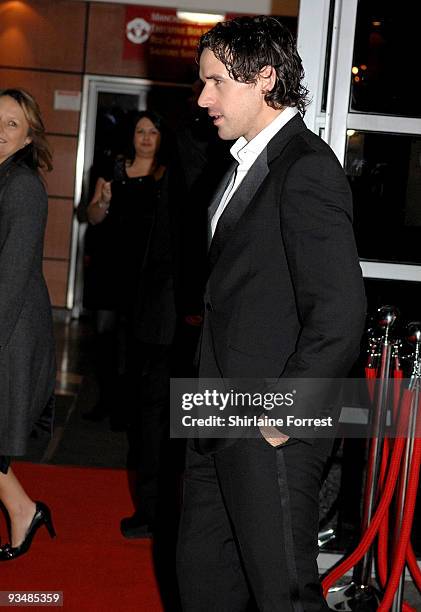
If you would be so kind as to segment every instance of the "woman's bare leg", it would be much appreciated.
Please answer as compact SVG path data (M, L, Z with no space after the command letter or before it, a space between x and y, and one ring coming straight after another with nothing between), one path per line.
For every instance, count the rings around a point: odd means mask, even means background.
M6 475L0 472L0 500L4 505L8 513L11 523L11 546L15 547L21 544L26 534L26 532L34 516L36 509L35 503L27 494L10 467Z

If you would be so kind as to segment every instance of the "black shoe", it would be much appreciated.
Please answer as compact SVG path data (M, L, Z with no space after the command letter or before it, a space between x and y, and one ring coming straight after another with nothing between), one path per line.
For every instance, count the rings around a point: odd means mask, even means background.
M122 534L125 538L131 539L152 538L153 536L153 529L152 524L145 521L141 519L138 515L134 514L133 516L129 517L123 518L120 523L120 530Z
M0 548L0 561L5 561L14 559L22 555L28 551L32 543L34 537L38 529L43 525L45 525L51 538L57 537L52 522L50 509L43 503L37 500L36 505L36 511L22 543L18 547L13 547L9 544L7 544L3 547Z

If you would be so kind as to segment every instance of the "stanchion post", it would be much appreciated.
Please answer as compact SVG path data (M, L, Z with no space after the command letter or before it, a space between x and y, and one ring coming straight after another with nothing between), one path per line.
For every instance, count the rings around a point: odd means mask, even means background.
M378 492L376 486L379 480L384 435L386 427L387 411L388 405L392 347L390 337L390 330L397 318L397 310L390 306L384 306L378 310L379 320L379 326L385 329L381 344L381 358L377 394L371 421L371 429L373 437L371 441L368 463L365 489L366 493L364 513L362 523L362 534L366 531L373 515ZM369 585L372 573L373 559L372 547L370 547L361 561L355 568L353 578L356 583L365 587Z
M383 331L381 342L380 363L380 370L377 382L374 406L371 418L371 432L373 437L368 464L365 488L365 505L362 524L362 533L366 531L374 513L377 500L377 490L376 486L381 467L381 457L387 414L389 391L389 381L391 370L392 344L390 337L390 331L398 316L398 310L392 306L385 306L377 310L378 325ZM380 599L380 592L370 583L373 562L371 546L354 570L352 581L346 585L330 588L327 597L327 603L330 608L336 610L364 610L364 612L377 610ZM371 347L371 363L374 364L375 352L374 343Z
M413 393L409 417L408 432L408 438L403 462L402 475L403 481L401 487L401 495L397 509L397 513L398 529L402 528L403 515L410 471L412 462L417 423L421 378L421 322L418 322L409 324L408 329L407 340L415 345L413 368L410 383L410 389ZM405 569L401 576L391 609L391 612L401 612L402 608L404 592Z

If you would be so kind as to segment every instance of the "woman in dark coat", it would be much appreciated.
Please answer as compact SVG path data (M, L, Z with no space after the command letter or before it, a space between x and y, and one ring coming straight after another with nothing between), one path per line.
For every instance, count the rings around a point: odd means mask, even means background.
M36 101L24 90L9 89L0 92L0 499L10 518L10 543L0 548L0 560L8 560L19 556L27 551L38 528L45 524L53 537L54 533L49 508L41 502L35 502L26 493L10 467L10 456L25 455L28 440L34 424L46 415L46 408L50 407L55 385L55 355L50 300L42 272L43 241L47 215L47 196L38 170L52 170L51 156L44 134L44 128Z

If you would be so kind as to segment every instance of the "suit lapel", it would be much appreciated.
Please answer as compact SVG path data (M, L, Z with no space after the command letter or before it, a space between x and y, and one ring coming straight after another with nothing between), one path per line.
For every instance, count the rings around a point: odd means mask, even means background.
M267 161L267 151L265 147L250 169L225 209L218 222L214 236L212 240L209 252L209 262L211 267L213 267L229 237L243 214L253 199L260 186L269 172Z
M217 209L236 165L235 161L222 180L208 209L208 236L211 241L209 251L209 265L212 269L225 245L229 242L229 238L238 222L253 199L262 183L269 173L270 163L279 156L294 136L307 129L300 115L297 114L271 139L267 146L257 158L228 204L218 222L213 239L211 237L210 223Z

